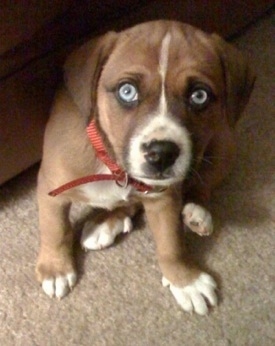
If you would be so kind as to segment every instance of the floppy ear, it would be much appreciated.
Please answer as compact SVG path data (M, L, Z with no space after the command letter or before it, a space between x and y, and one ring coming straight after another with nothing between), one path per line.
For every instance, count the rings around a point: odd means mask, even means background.
M211 35L221 60L225 79L226 93L225 97L226 101L226 108L229 124L234 126L241 115L249 99L255 80L255 76L248 64L248 59L236 48L222 39L222 38L215 34Z
M89 117L96 106L96 98L97 86L100 75L104 65L106 62L116 42L118 34L114 32L110 32L102 36L88 42L75 51L71 53L64 65L65 75L65 84L71 96L83 115Z

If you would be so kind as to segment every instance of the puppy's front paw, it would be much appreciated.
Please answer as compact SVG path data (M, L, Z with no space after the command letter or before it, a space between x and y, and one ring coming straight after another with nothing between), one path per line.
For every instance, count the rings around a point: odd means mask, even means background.
M199 277L191 284L182 288L177 287L172 284L165 278L162 279L163 286L169 286L170 289L177 302L181 307L185 311L190 313L195 312L200 315L207 315L208 311L207 301L210 306L217 306L217 297L215 291L217 286L213 278L209 275L205 273L201 273Z
M192 203L189 203L184 206L182 213L184 223L189 229L198 234L201 236L206 236L210 235L213 231L213 226L212 217L210 213L204 208L196 204Z
M97 250L105 248L109 246L114 243L116 236L121 233L127 233L131 231L133 227L132 222L130 217L126 217L122 218L117 218L110 220L107 219L106 221L99 224L96 224L92 221L86 223L83 229L81 240L82 247L86 250Z
M45 261L43 262L39 261L36 268L36 273L38 279L41 283L43 291L51 298L56 297L57 299L61 299L67 295L72 289L75 285L77 280L77 275L72 265L68 263L57 262L51 261Z
M71 291L76 282L77 278L76 273L72 272L62 276L53 277L43 280L42 283L42 288L45 293L51 298L55 297L59 299L63 298L65 296Z

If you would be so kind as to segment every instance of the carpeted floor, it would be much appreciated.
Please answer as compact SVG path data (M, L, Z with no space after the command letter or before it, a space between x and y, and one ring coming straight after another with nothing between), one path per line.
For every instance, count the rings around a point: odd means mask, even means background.
M76 249L78 268L81 274L78 284L70 295L61 301L51 300L42 292L33 275L38 247L37 214L35 190L37 166L0 188L0 252L1 256L0 275L0 346L60 346L102 346L151 346L155 345L188 346L259 346L275 346L275 296L274 292L275 272L275 229L274 190L275 160L274 75L275 35L274 25L275 17L273 13L260 20L236 40L239 47L250 52L258 77L252 99L238 128L239 146L239 157L232 175L216 193L211 204L217 230L211 238L201 238L195 235L188 235L189 248L199 259L202 265L209 268L220 284L220 305L206 317L186 314L180 310L168 289L163 288L160 283L161 277L154 253L154 246L150 233L141 226L131 234L119 240L116 245L105 251L84 253L77 245Z

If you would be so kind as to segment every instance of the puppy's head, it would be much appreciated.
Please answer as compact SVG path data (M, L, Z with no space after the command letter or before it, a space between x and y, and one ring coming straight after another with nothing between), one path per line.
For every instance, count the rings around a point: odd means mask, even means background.
M92 114L96 119L108 148L117 161L131 176L148 184L167 186L186 177L192 162L202 155L211 137L224 126L233 126L248 99L253 82L253 78L243 57L233 48L215 35L208 35L188 25L167 21L157 21L139 25L118 34L112 33L82 49L81 61L73 56L67 64L67 85L76 103L87 118Z

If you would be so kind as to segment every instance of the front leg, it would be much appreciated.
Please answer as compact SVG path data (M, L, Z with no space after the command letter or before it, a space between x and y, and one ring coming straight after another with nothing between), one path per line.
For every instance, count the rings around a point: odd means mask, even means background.
M169 191L162 194L158 199L150 198L144 199L143 203L148 221L156 243L156 248L159 265L163 275L163 284L170 287L171 291L178 303L185 311L190 312L194 311L202 316L208 313L208 307L206 301L213 306L217 304L217 299L215 291L216 284L212 277L207 274L202 272L193 262L188 255L184 241L184 236L182 231L181 210L181 199L179 195L174 192Z
M198 164L192 177L184 193L184 206L182 212L183 222L192 231L202 236L209 235L213 232L213 225L211 213L207 210L209 201L212 192L222 181L229 173L233 164L235 157L235 138L231 129L226 128L222 131L218 131L211 140L201 160Z
M40 236L40 249L36 269L37 280L42 284L43 291L50 297L56 297L60 299L66 295L75 284L77 278L72 255L73 239L73 232L69 220L69 215L70 203L61 197L52 197L48 196L49 189L46 184L41 172L39 173L38 193L39 218Z

